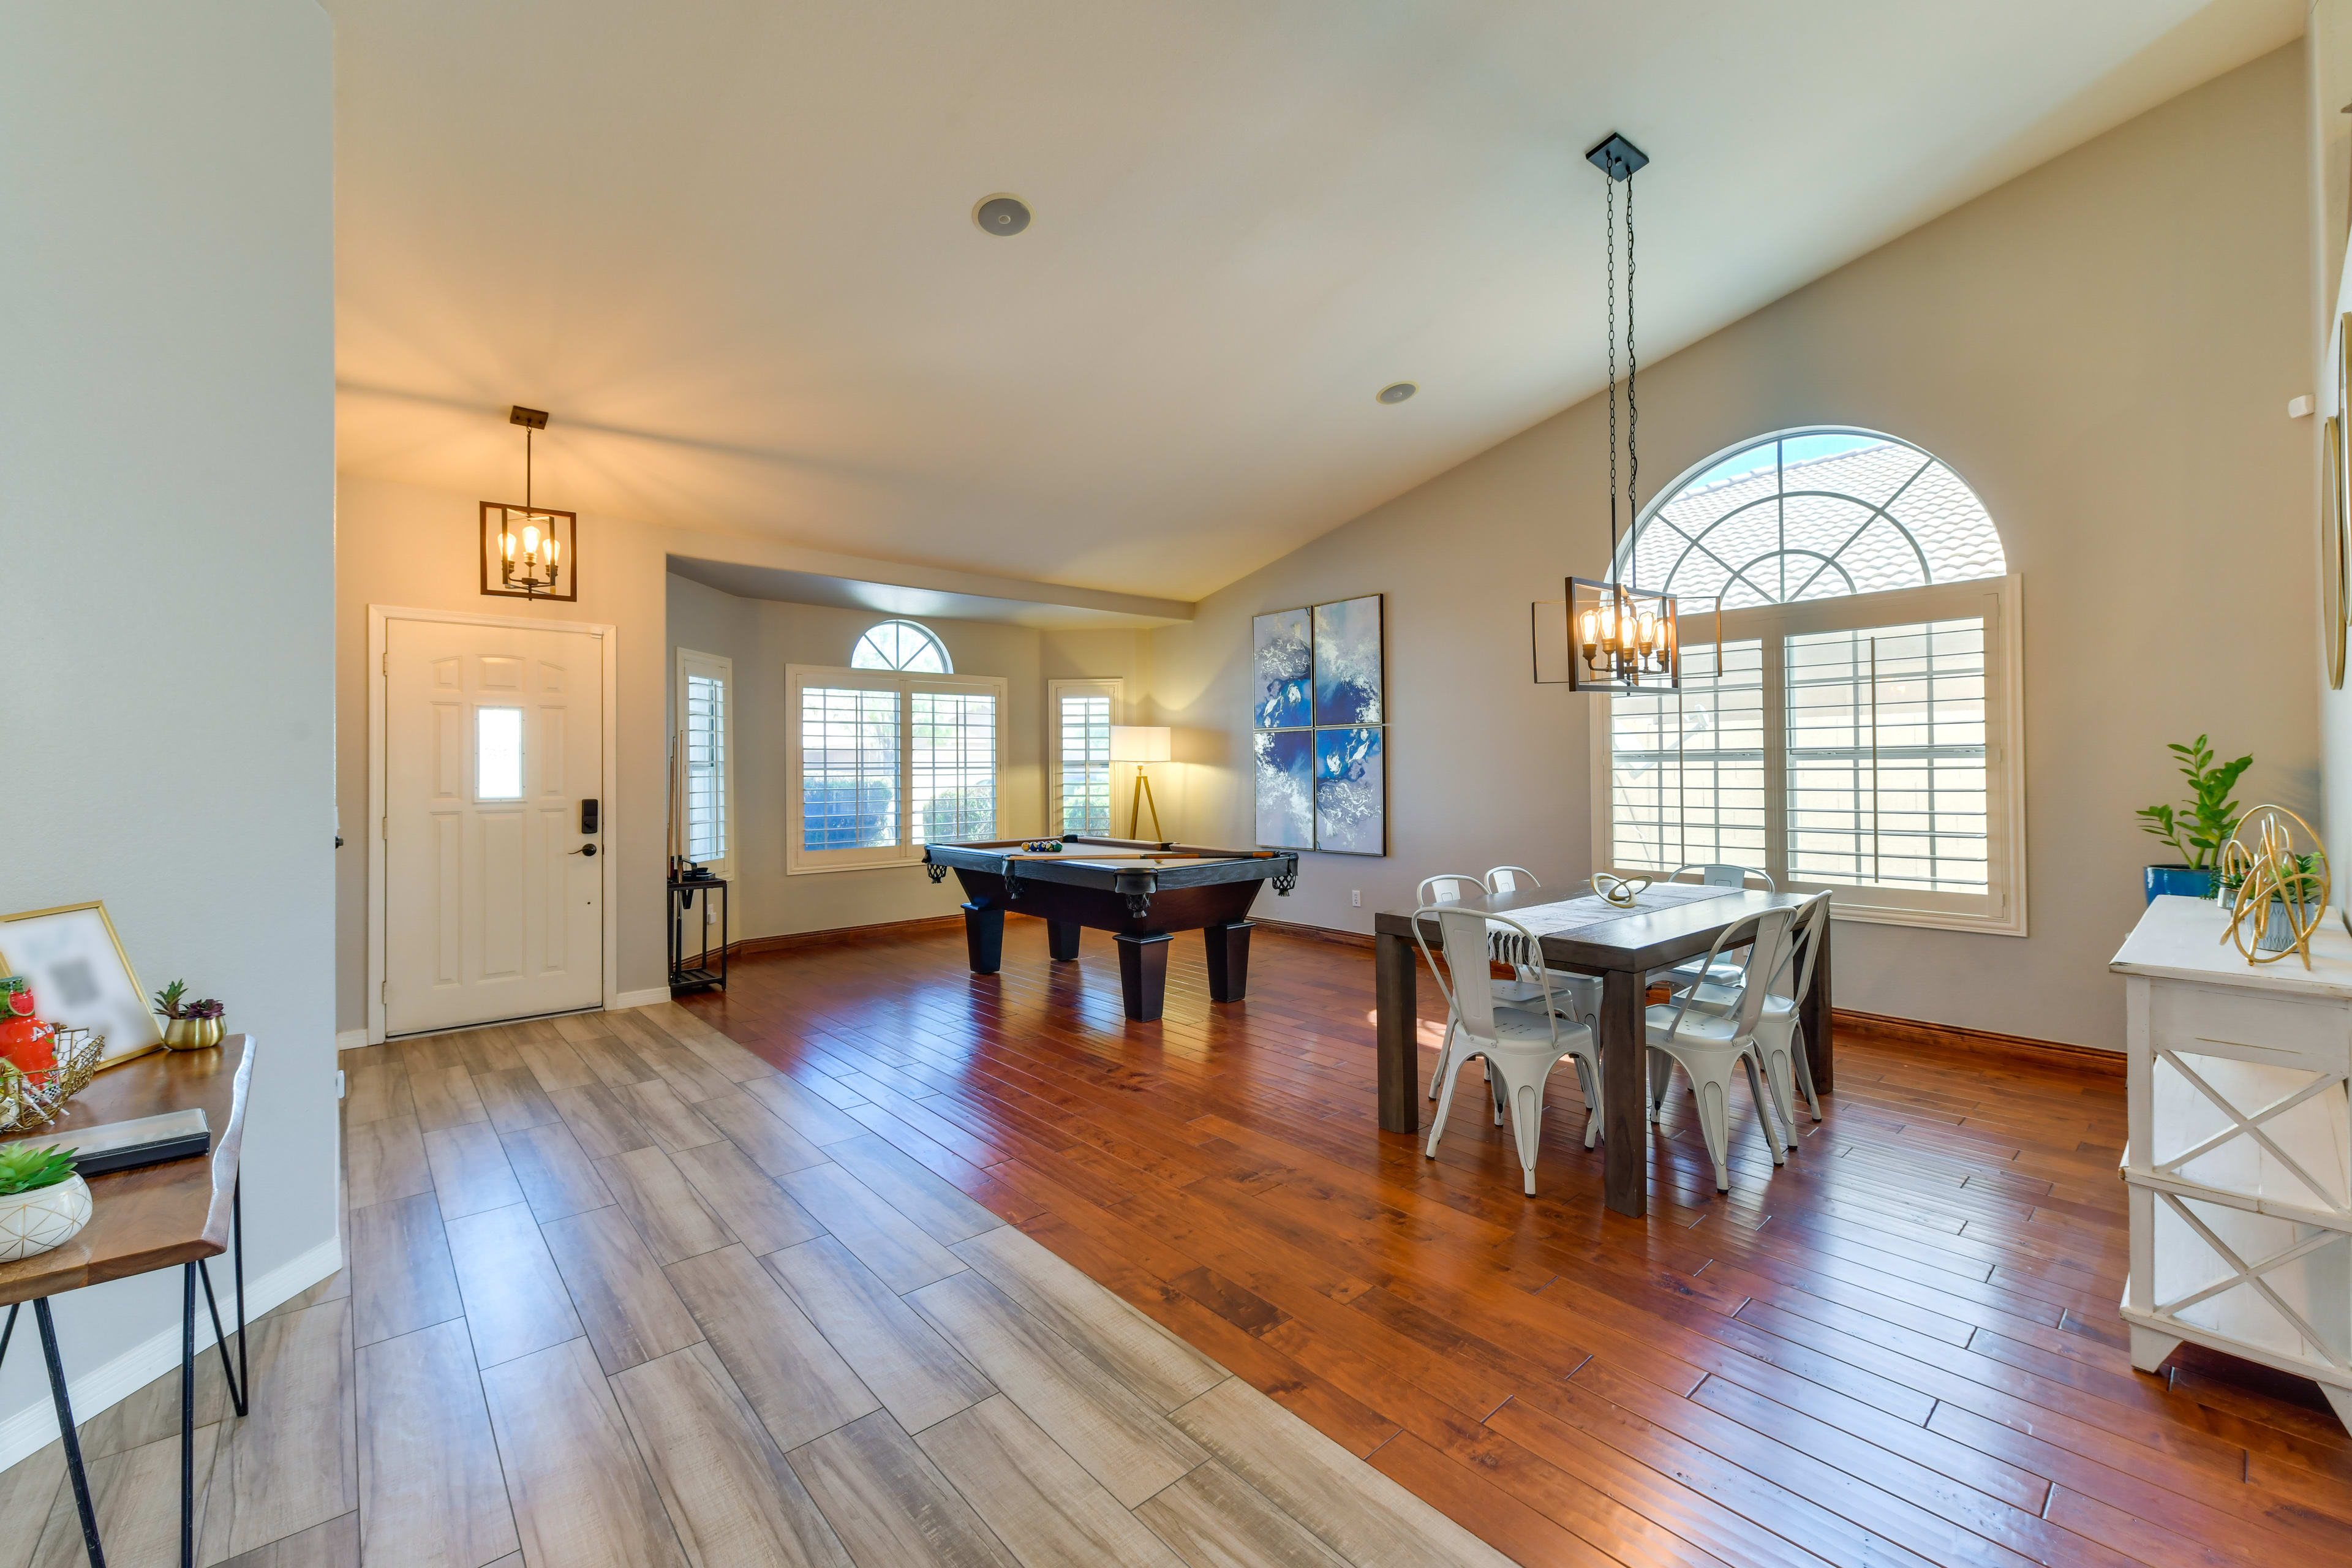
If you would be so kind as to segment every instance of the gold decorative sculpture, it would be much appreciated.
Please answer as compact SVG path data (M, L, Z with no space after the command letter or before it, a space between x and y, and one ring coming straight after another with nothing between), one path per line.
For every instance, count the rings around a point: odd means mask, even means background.
M1633 909L1638 894L1652 885L1649 878L1623 879L1606 873L1595 873L1590 880L1592 890L1613 907Z
M2309 939L2324 915L2332 888L2325 847L2304 818L2280 805L2262 805L2244 814L2232 838L2223 847L2220 860L2220 880L2231 907L2228 935L2250 963L2273 963L2291 952L2299 953L2307 970L2310 966ZM2296 849L2296 830L2312 847L2306 852Z

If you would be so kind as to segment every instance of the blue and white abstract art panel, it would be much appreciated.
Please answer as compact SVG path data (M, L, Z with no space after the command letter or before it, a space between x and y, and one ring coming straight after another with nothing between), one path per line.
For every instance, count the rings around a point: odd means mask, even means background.
M1316 847L1323 852L1381 856L1385 854L1385 775L1384 731L1374 726L1316 731L1314 800Z
M1313 606L1313 722L1318 728L1381 724L1384 721L1384 680L1382 664L1382 595L1376 595Z
M1315 798L1313 731L1259 731L1255 732L1255 844L1264 847L1306 849L1314 847L1314 802Z
M1254 618L1254 673L1253 725L1260 730L1303 729L1310 724L1310 692L1312 678L1312 653L1309 610L1303 607L1264 614Z

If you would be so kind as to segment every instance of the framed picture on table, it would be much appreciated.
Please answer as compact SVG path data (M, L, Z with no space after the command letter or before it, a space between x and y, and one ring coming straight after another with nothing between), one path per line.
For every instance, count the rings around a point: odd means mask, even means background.
M29 982L41 1020L87 1029L104 1039L101 1070L162 1046L162 1027L102 904L95 901L0 917L0 973L18 975Z

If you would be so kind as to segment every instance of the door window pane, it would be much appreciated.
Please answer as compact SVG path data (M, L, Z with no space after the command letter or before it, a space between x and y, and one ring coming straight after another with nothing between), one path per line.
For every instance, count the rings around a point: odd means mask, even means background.
M523 796L523 712L520 707L478 707L477 711L477 799L483 801L520 800Z

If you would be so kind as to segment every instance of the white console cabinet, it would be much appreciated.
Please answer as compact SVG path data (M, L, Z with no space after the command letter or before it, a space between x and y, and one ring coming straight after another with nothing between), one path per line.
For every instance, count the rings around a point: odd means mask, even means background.
M2310 969L2296 956L2251 966L2229 939L2226 911L2207 900L2155 899L2110 965L2127 979L2128 1142L2122 1173L2128 1185L2130 1270L2122 1304L2135 1366L2152 1372L2185 1340L2317 1380L2341 1419L2352 1427L2352 1102L2347 1102L2347 1071L2352 1071L2352 940L2332 909L2313 941Z

